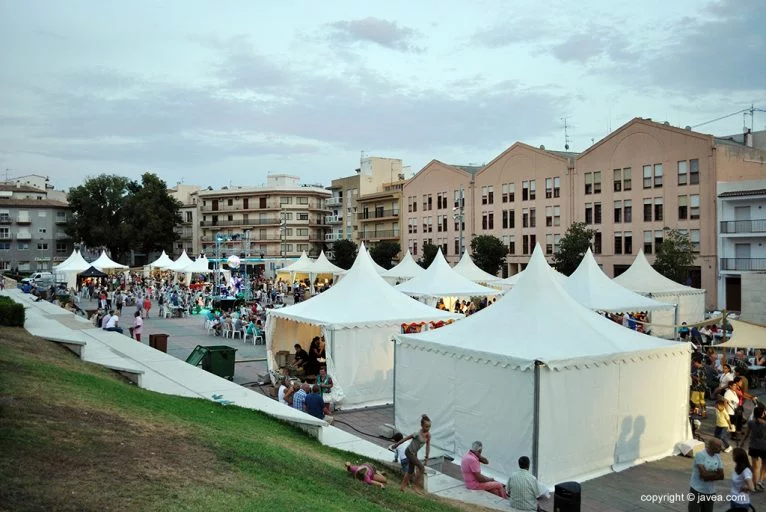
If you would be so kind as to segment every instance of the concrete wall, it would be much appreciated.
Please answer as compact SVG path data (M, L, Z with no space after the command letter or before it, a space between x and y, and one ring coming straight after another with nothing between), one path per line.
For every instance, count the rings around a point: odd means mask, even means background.
M746 279L742 279L742 306L741 319L747 321L766 325L766 273L748 273Z

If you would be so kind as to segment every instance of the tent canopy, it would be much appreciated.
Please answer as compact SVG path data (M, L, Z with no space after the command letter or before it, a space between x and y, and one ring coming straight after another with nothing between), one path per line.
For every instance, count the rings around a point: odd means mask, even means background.
M210 273L214 271L209 268L209 261L206 257L202 256L196 259L196 260L180 270L181 272L188 273Z
M329 261L322 250L318 258L314 261L311 269L309 273L313 275L328 274L338 275L341 274L345 274L347 271L335 265Z
M675 305L657 301L634 292L618 284L603 273L589 248L574 273L562 283L564 288L576 301L592 310L615 312L651 311L661 309L673 309Z
M422 273L405 282L398 285L393 288L411 296L438 297L464 297L487 296L499 294L498 290L479 285L455 272L446 261L440 249L430 266Z
M82 256L79 251L75 250L65 261L53 268L55 272L73 272L78 273L88 269L91 265Z
M307 255L305 251L303 251L299 259L287 266L277 270L277 273L302 273L309 274L313 266L314 261L310 259Z
M96 268L101 270L122 269L126 269L129 267L118 263L111 260L106 254L103 250L101 254L95 261L91 262L91 265Z
M373 266L373 262L363 244L359 249L355 262L343 279L326 291L306 301L280 309L267 310L267 315L294 320L298 322L327 324L336 329L345 328L388 325L427 320L445 320L462 318L462 315L439 310L426 305L398 292L379 276Z
M148 265L152 268L165 268L171 266L173 263L173 259L172 261L163 249L161 256L153 262Z
M373 260L372 259L372 263L375 270L379 275L381 275L386 274L384 273L388 270L378 264Z
M399 341L430 346L434 349L475 354L480 353L482 357L530 368L536 360L554 368L567 367L571 361L596 357L610 359L636 350L664 349L675 344L638 333L606 319L576 302L563 288L553 269L548 265L538 244L522 277L518 280L517 285L491 307L480 311L464 320L437 330L411 335L395 335Z
M179 258L166 267L164 269L175 272L181 272L187 267L193 263L193 262L188 256L185 250L184 250Z
M492 284L498 285L505 289L509 289L516 285L523 275L526 269L513 275ZM567 278L567 276L559 272L554 269L555 275L559 282L563 283Z
M761 325L739 320L728 319L727 321L731 323L733 330L732 337L724 343L718 345L715 347L732 347L741 348L766 349L766 326Z
M409 250L408 250L405 255L399 263L391 269L385 271L382 275L385 277L399 279L410 279L426 271L416 262L412 256Z
M664 276L655 270L649 263L642 248L637 255L632 265L622 274L613 280L622 286L639 293L648 294L704 294L705 290L694 288L680 284Z
M88 269L78 274L79 277L84 278L105 278L109 275L99 270L95 266L90 266Z
M453 268L454 271L464 277L476 283L491 283L500 281L500 278L486 272L477 266L466 250L458 263Z

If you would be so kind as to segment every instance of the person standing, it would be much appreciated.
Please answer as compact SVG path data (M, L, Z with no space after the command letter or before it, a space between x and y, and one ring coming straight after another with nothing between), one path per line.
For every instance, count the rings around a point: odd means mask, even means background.
M729 436L729 432L733 432L735 430L728 413L726 409L726 400L723 398L719 398L716 403L716 421L714 433L714 436L720 440L725 448L724 452L730 452L731 448L728 441Z
M134 312L134 323L132 328L132 332L134 337L136 341L141 342L142 329L143 325L143 320L139 312Z
M392 449L396 449L401 444L407 441L411 440L410 444L405 452L408 460L408 471L404 475L400 489L402 492L409 486L410 480L414 478L417 480L417 476L413 476L416 468L420 474L425 475L425 469L424 465L418 458L418 453L421 447L425 444L426 448L425 459L426 463L430 457L430 445L431 437L430 433L431 425L431 420L426 414L422 414L420 422L421 428L416 432L405 437L401 440L392 445Z
M735 448L732 454L732 458L735 465L732 475L732 485L727 500L730 505L730 510L750 510L751 506L750 499L750 495L755 489L753 479L753 473L748 456L744 449L740 448Z
M747 431L743 438L741 445L749 438L748 453L752 460L752 467L753 479L756 489L760 491L764 491L764 485L763 481L766 476L766 409L761 405L757 405L754 410L752 419L747 422Z
M144 297L143 302L143 308L145 316L145 318L149 318L152 305L152 303L148 294L147 293Z
M716 491L714 482L724 479L723 463L719 454L723 448L721 440L713 438L707 441L705 449L697 453L694 457L690 485L688 512L713 512L714 508Z
M482 456L483 444L479 441L474 441L470 449L463 457L461 461L461 470L464 482L467 488L471 490L483 490L494 494L506 500L507 496L503 484L493 479L481 474L481 464L488 464L488 460Z

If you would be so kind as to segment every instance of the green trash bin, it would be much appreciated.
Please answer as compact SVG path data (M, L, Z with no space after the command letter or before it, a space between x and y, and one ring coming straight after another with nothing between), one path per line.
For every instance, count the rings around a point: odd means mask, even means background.
M236 349L228 346L208 346L204 347L198 345L187 358L187 362L196 366L201 365L204 370L231 381L234 375Z

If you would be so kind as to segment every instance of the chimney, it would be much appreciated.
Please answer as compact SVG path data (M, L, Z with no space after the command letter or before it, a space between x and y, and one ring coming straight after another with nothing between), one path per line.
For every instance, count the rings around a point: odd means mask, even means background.
M744 134L744 145L747 147L753 147L753 135L751 131L751 129L747 128Z

